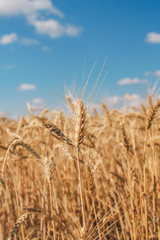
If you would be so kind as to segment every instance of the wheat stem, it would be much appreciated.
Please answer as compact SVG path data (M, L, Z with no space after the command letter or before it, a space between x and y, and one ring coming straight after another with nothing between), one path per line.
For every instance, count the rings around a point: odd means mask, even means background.
M83 224L82 226L84 227L85 225L85 221L84 206L83 198L82 187L82 180L80 167L79 154L79 147L77 147L77 160L78 174L80 189L80 196L82 209L81 207L82 214Z

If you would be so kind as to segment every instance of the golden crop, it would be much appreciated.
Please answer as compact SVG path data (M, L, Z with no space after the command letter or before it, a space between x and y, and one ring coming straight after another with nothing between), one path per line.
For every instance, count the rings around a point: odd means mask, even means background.
M74 103L68 96L67 101L72 113L68 115L57 111L51 112L45 109L36 115L32 112L16 121L4 117L0 117L0 165L1 169L0 182L0 240L13 239L25 240L30 239L35 240L39 239L48 240L71 240L130 239L136 240L151 239L160 239L160 136L160 119L158 115L160 104L159 100L153 104L149 95L147 104L126 114L117 110L108 110L105 104L102 104L102 113L98 114L95 109L94 114L90 114L82 99L77 99Z

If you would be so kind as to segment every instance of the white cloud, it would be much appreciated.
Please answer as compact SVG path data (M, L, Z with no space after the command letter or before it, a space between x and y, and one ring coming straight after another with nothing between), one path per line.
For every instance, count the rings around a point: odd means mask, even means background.
M12 34L3 35L0 39L0 44L3 45L7 45L19 40L19 44L20 43L23 45L27 45L25 46L30 45L35 45L39 44L38 40L34 39L26 38L23 37L21 38L20 39L16 33L10 33Z
M53 19L45 20L38 20L33 18L31 19L30 20L30 24L31 24L35 27L36 31L40 34L44 34L50 36L52 38L57 38L63 35L76 36L81 32L81 28L80 27L72 26L68 24L67 24L64 26L59 22L58 21Z
M108 105L111 105L109 106L113 105L113 106L121 102L122 100L123 99L119 96L111 96L107 98Z
M113 96L109 96L104 99L103 102L107 104L105 105L110 108L116 107L120 107L118 106L122 105L123 101L123 98L119 96L115 96L117 95Z
M150 43L160 43L160 34L159 33L151 32L147 34L146 41Z
M51 51L52 49L46 46L42 46L41 50L42 49L44 51Z
M0 65L0 69L1 68L8 70L15 68L15 66L11 64L7 64L9 65Z
M28 90L35 90L36 89L36 85L32 84L22 84L19 86L19 90L23 91Z
M143 104L147 101L145 99L140 96L136 94L132 94L134 95L130 95L129 99L128 97L127 99L125 94L124 99L125 105L129 106L133 106L138 107L141 105L139 104Z
M123 109L127 107L125 106L133 106L138 107L141 105L139 104L145 103L145 99L136 94L132 94L132 95L127 94L123 96L109 96L103 100L103 101L109 109L118 108Z
M35 45L39 44L38 40L34 39L26 38L21 38L20 43L21 41L21 44L26 46L31 45Z
M44 10L60 17L63 17L63 13L54 6L51 0L13 0L0 0L0 15L4 15L15 16L22 14L20 15L26 15L27 17L34 16L38 16L39 13Z
M32 103L35 104L40 104L44 102L44 100L40 98L36 98L32 100Z
M52 19L54 18L46 19L44 18L43 13L49 13L57 16L58 17L62 18L64 17L63 13L56 8L53 4L51 0L13 0L0 0L0 16L14 16L23 15L26 17L27 21L30 25L34 26L38 34L44 34L49 36L52 38L56 38L65 35L71 36L71 37L79 35L82 29L79 27L66 23L67 22L62 23L58 20Z
M5 45L10 44L18 40L18 37L16 33L10 33L12 34L5 35L0 38L0 43L1 45Z
M148 71L143 74L147 77L150 75L150 72Z
M125 85L136 84L144 83L148 82L144 79L140 79L135 77L136 78L124 78L118 81L118 85Z
M160 77L160 70L158 70L154 72L153 75L157 77Z
M65 34L71 36L77 36L81 33L82 29L83 28L75 26L68 24L66 24L64 31Z
M10 69L14 69L15 67L16 66L9 64L11 65L5 65L4 68L8 70Z

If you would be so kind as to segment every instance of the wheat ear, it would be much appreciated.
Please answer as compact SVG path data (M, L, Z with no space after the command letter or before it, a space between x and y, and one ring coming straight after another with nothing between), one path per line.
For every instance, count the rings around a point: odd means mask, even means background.
M87 180L88 184L89 190L92 196L94 196L95 192L96 193L95 189L96 190L94 182L94 179L93 174L89 165L88 165L86 169Z
M129 143L129 139L127 135L126 131L124 127L124 124L121 125L122 136L123 144L126 152L128 153L130 151L132 154L133 152L133 151L131 147L131 144Z
M41 118L37 118L40 120L44 127L46 127L52 135L53 135L57 138L66 142L67 144L72 145L73 145L71 139L66 137L62 131L55 125L50 122L45 120Z
M47 178L48 182L51 182L53 178L53 174L56 168L56 164L54 160L50 157L44 157L43 161L44 165L44 169L46 178Z
M152 94L148 95L147 102L148 108L152 108L153 107L152 100L152 95L150 95Z
M135 118L140 119L144 121L144 116L141 115L141 113L129 113L125 115L125 118Z
M11 237L7 240L13 240L14 236L14 234L16 234L20 226L28 217L29 213L26 213L22 215L16 222L14 226L11 231L10 236Z
M103 102L101 106L102 108L102 112L103 110L104 115L110 126L111 128L112 125L111 120L108 109L107 108L105 104Z
M60 143L59 146L63 151L69 160L74 161L74 159L72 155L67 147L67 145L66 144Z
M146 128L149 130L151 126L153 121L155 118L157 113L158 113L160 106L160 99L157 100L155 105L151 107L150 108L148 116L146 123Z
M85 133L86 119L86 110L84 106L83 100L79 99L76 102L76 111L77 113L76 118L75 137L75 147L78 148L79 148L80 144L83 142Z
M70 97L68 96L66 96L66 100L70 109L73 114L75 113L75 111L74 104L72 102Z
M33 154L31 155L34 155L37 159L41 159L37 152L28 144L27 144L20 140L17 140L13 145L13 152L14 152L17 146L22 146L29 152Z

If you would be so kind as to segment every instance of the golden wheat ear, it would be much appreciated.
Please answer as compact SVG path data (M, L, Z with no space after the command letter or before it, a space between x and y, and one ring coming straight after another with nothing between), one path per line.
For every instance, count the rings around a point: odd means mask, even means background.
M41 158L37 152L28 144L27 144L20 140L17 140L13 145L13 152L14 152L17 146L22 146L29 152L33 155L38 159L42 159Z
M160 99L158 99L155 104L154 106L150 106L150 107L146 123L146 128L149 130L153 122L153 121L155 118L160 108Z
M152 94L148 95L147 101L148 109L153 107L152 99L152 95L150 95Z
M65 96L67 103L70 109L73 114L75 113L75 110L74 105L71 99L71 97L67 96Z
M94 196L96 193L96 188L94 182L94 178L93 174L89 165L86 167L86 173L88 185L89 190L92 196Z
M51 123L51 122L41 118L37 117L37 119L41 122L44 127L48 129L50 133L58 139L61 140L65 141L68 145L73 145L73 144L70 138L67 138L61 130L62 129L60 129L55 125Z
M76 106L76 111L77 115L76 113L75 124L75 147L78 148L83 141L84 139L85 134L86 120L86 110L84 106L83 100L79 99L77 99L75 104Z
M67 147L67 145L62 143L59 144L60 149L62 149L62 150L65 154L68 159L72 161L74 161L74 159L72 155Z
M22 215L16 222L10 233L10 236L8 240L13 240L14 238L14 236L17 232L20 226L28 217L29 213L26 213Z
M44 170L46 178L48 181L49 182L51 182L53 178L53 174L56 168L56 164L54 160L53 161L52 157L44 157L43 161L44 165Z
M128 137L125 129L124 124L121 124L122 139L124 148L125 148L125 150L127 153L130 152L133 154L132 145L131 145Z
M102 112L103 110L104 115L110 126L111 127L112 127L111 118L108 110L105 104L103 102L101 106L102 108Z
M14 235L17 234L19 227L20 229L21 223L22 225L25 221L26 220L28 219L29 215L34 214L40 215L42 214L40 210L33 209L29 208L31 209L28 208L29 211L20 216L17 220L15 224L10 233L8 240L12 240L14 239Z

